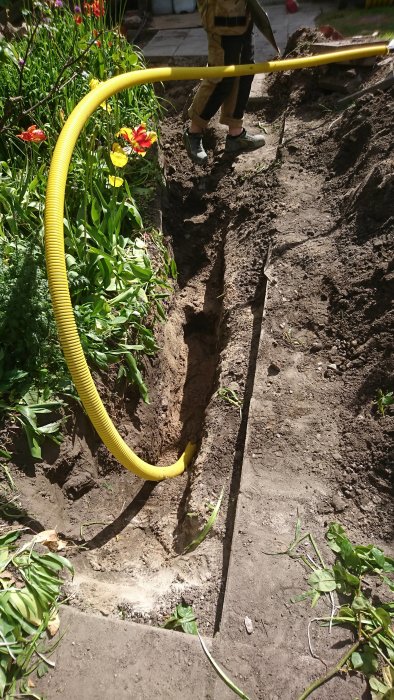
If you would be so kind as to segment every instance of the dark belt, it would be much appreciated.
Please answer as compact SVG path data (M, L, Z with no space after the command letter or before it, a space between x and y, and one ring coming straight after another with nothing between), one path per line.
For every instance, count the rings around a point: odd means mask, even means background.
M247 24L247 19L245 16L233 17L226 17L216 16L214 19L215 26L219 26L223 27L224 26L228 27L243 26Z

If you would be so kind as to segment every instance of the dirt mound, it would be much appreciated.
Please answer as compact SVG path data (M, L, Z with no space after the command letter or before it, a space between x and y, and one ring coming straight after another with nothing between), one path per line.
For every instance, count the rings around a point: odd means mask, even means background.
M305 121L316 120L310 129L300 124L301 133L284 141L289 153L297 153L299 166L325 175L326 182L322 189L325 203L336 214L333 229L339 259L331 264L329 260L321 284L321 296L328 304L328 320L324 333L326 345L332 344L330 358L342 380L343 392L338 398L354 416L360 415L359 428L354 431L343 429L342 451L349 456L349 466L341 467L338 473L339 484L344 494L365 510L367 506L370 518L389 542L392 534L392 521L380 521L380 509L390 511L391 485L392 417L379 418L375 403L378 390L392 390L394 379L394 362L392 350L393 327L394 179L393 145L391 135L391 116L394 106L394 88L363 96L335 115L318 119L319 112L332 107L341 95L321 91L317 98L305 105L305 88L300 102L300 81L294 74L288 78L287 115L300 114L300 103L304 103L303 114ZM386 60L380 60L372 68L359 67L365 85L372 86L386 77L389 67ZM281 79L274 76L269 82L272 101L282 88ZM348 69L343 66L335 66L337 76ZM367 424L360 418L365 415L369 416Z

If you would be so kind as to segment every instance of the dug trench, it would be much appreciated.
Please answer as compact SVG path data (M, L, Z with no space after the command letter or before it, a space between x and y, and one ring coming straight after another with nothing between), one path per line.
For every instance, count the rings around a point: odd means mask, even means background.
M177 287L167 307L168 319L157 329L160 352L154 360L145 363L144 372L149 391L149 404L142 403L132 390L119 385L114 375L94 377L112 417L123 438L147 462L163 465L173 463L190 440L198 445L198 455L191 470L180 477L157 484L142 481L118 465L96 437L83 411L76 406L66 425L66 436L60 448L45 444L43 464L32 462L19 439L13 445L15 476L22 511L27 512L22 521L36 531L54 526L68 544L66 552L75 566L76 576L65 592L70 604L82 610L160 625L181 600L192 604L201 621L200 628L208 632L214 629L223 576L223 539L226 535L226 514L238 487L248 407L251 392L265 286L260 263L266 256L267 240L258 241L259 234L249 239L240 255L238 227L245 215L241 202L226 201L216 187L222 178L226 183L230 168L227 162L218 168L212 179L196 176L187 181L170 175L172 165L167 166L167 186L162 198L162 227L178 269ZM189 555L183 553L209 517L223 488L224 498L214 536ZM220 388L230 392L229 399L240 403L236 406L220 395Z
M335 663L344 638L320 633L314 641L316 658L309 657L307 635L308 603L290 606L290 597L305 590L305 574L297 563L265 556L289 544L298 512L306 529L322 541L328 522L341 522L355 542L374 543L390 551L392 534L391 463L394 416L389 408L381 416L376 403L379 391L392 391L394 174L391 129L394 89L367 95L338 109L338 95L321 90L318 69L267 77L260 100L248 113L247 128L268 134L265 149L229 160L223 154L224 131L216 122L206 136L211 159L206 170L192 167L183 154L181 112L189 85L169 85L166 95L173 105L161 129L166 185L163 201L163 230L173 250L179 275L166 322L160 329L160 355L145 367L151 402L148 406L100 381L113 417L124 438L145 460L162 464L172 462L189 439L198 441L198 454L192 467L182 477L157 484L143 483L117 465L97 441L85 417L79 412L58 454L48 452L44 463L27 466L27 456L19 454L12 471L23 504L34 527L56 527L69 544L66 552L76 567L76 577L67 590L69 604L88 611L158 626L182 600L194 607L200 628L207 634L217 632L216 654L251 698L296 698L311 679L325 671L320 661ZM364 681L358 677L334 680L320 690L319 699L346 698L364 692ZM218 518L207 538L194 551L184 552L208 518L223 488L224 496ZM379 81L390 67L382 60L371 67L353 67L364 86ZM335 66L335 78L344 78L349 66ZM253 634L244 629L245 615L251 618ZM221 687L214 696L223 700L228 692Z

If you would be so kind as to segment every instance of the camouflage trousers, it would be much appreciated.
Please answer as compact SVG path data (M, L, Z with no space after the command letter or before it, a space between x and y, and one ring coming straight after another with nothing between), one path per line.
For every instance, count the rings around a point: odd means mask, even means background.
M254 75L248 75L239 77L218 79L202 80L188 112L190 118L198 125L205 128L211 118L221 109L220 118L220 123L233 127L242 127L244 113L249 97ZM254 63L253 25L251 25L244 34L235 36L223 36L208 33L208 66L250 64Z

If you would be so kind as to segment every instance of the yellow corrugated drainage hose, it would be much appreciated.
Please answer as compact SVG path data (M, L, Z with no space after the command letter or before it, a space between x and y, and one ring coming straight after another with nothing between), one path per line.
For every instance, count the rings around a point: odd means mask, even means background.
M341 61L388 54L391 49L385 44L375 46L355 49L314 56L274 61L251 65L215 67L172 68L168 67L135 71L114 77L101 84L83 98L75 108L63 128L56 145L50 167L46 196L45 227L46 256L49 285L60 341L70 373L85 409L96 430L108 449L122 465L143 479L157 481L177 476L183 472L190 462L197 447L190 443L176 463L167 467L152 466L139 458L122 439L104 408L87 365L78 334L70 298L65 261L63 221L66 180L72 153L79 134L88 119L101 103L120 91L141 84L174 80L197 80L203 78L219 78L306 68Z

